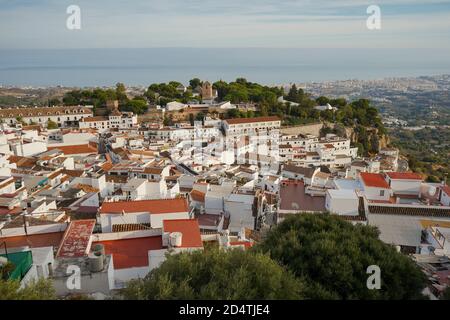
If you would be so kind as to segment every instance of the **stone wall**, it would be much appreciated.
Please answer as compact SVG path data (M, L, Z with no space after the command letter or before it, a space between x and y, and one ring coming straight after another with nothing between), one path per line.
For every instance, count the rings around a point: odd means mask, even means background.
M315 123L311 124L303 125L284 127L280 129L282 134L290 135L307 134L311 134L316 136L320 136L320 131L324 125L323 123Z

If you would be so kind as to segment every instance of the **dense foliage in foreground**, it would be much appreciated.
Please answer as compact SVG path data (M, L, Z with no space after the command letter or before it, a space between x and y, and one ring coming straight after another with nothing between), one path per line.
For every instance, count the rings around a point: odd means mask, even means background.
M123 291L125 298L132 299L422 299L422 290L425 286L425 279L421 271L409 258L378 239L378 231L374 228L361 225L355 226L335 216L300 214L288 218L270 232L264 242L248 252L237 249L227 251L206 248L204 252L186 253L171 256L159 268L152 271L145 279L134 281ZM367 289L367 280L369 276L366 269L373 264L381 268L381 288L372 290Z
M20 281L4 280L0 280L0 300L49 300L56 299L55 291L50 280L41 279L37 281L29 283L28 285L23 288L20 288Z
M218 300L253 299L302 299L302 284L289 272L265 255L258 253L239 250L224 251L217 249L209 249L192 253L183 253L170 256L159 268L155 269L143 280L133 280L123 292L125 298L130 299L208 299Z
M425 285L425 278L423 274L410 258L396 251L394 247L386 244L378 239L378 232L376 228L367 226L359 225L354 226L338 217L330 215L320 215L300 214L289 217L270 232L265 240L258 248L263 252L269 253L271 257L285 266L297 276L303 279L309 289L307 294L309 298L318 299L330 298L343 299L419 299L423 298L421 293ZM377 290L368 290L367 285L367 279L371 274L367 274L367 268L372 265L378 265L381 270L381 288Z

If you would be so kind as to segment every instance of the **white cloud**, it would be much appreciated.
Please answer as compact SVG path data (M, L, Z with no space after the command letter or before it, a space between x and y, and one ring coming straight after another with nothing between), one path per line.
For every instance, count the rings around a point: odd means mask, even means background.
M382 31L370 31L365 28L366 13L363 7L374 1L358 0L326 1L322 0L246 0L209 1L203 0L175 0L127 1L123 0L77 1L82 11L82 31L70 31L65 28L66 7L74 1L62 0L20 0L13 3L5 0L0 0L0 48L75 48L98 47L156 47L160 46L229 47L396 47L449 47L448 41L442 41L442 37L450 37L449 11L421 13L407 6L414 6L450 4L450 1L426 0L378 0L374 2L382 7ZM390 9L384 11L383 6Z

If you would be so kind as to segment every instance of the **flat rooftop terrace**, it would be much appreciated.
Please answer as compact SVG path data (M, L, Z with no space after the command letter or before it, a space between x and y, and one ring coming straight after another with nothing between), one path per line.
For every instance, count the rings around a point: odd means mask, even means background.
M312 196L305 194L305 187L303 181L282 181L280 188L280 209L288 211L306 211L319 212L326 211L325 204L325 197L321 196Z

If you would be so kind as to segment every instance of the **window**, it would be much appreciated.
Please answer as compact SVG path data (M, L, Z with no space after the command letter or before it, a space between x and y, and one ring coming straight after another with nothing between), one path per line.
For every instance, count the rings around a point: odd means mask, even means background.
M384 196L385 194L385 190L380 190L380 196Z

